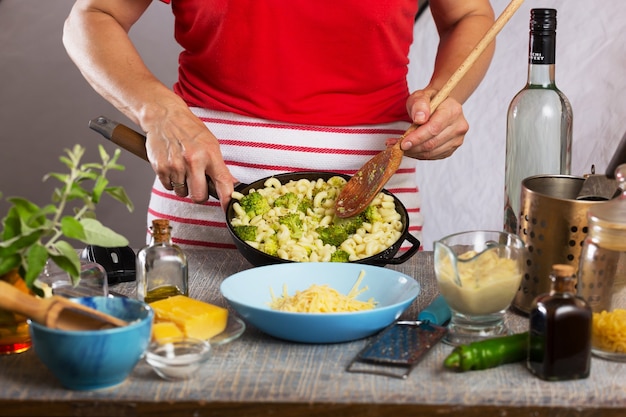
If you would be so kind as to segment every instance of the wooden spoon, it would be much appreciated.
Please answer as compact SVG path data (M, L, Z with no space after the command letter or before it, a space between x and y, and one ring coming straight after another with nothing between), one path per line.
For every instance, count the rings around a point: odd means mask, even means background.
M373 157L358 171L354 175L343 188L336 201L336 215L341 218L351 217L363 211L368 206L399 167L404 153L401 147L402 140L410 133L420 126L412 124L405 132L396 143ZM473 65L482 53L521 5L524 0L512 0L509 4L475 47L446 83L432 99L430 109L432 114L446 98Z
M62 297L54 296L47 298L38 298L25 293L6 282L0 280L0 308L9 311L23 315L49 328L80 331L85 330L97 330L125 326L129 324L125 321Z

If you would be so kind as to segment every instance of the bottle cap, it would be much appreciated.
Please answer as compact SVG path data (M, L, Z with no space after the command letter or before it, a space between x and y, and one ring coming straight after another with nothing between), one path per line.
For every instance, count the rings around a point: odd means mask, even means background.
M556 9L535 8L531 10L530 30L534 32L549 31L555 31L557 25L556 16L557 12Z
M153 227L156 228L160 229L169 227L169 220L165 219L154 219L152 222Z
M569 277L573 276L575 272L575 268L573 266L566 264L554 264L552 267L553 272L555 276L565 277Z
M169 239L171 227L169 225L169 221L166 219L153 219L151 229L154 239L158 242L162 242L165 240Z

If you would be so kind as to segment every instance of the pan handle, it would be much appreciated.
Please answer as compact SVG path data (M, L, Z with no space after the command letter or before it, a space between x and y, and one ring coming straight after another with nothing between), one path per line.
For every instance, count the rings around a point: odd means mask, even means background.
M409 249L399 256L385 260L387 264L396 265L401 264L405 262L411 258L418 250L420 246L420 241L416 237L409 233L408 232L404 240L408 240L413 245Z
M89 128L99 133L107 139L124 149L146 161L149 162L146 150L146 136L120 123L114 121L104 116L100 116L89 121ZM214 198L218 199L217 193L215 185L208 175L206 177L208 188L208 194Z

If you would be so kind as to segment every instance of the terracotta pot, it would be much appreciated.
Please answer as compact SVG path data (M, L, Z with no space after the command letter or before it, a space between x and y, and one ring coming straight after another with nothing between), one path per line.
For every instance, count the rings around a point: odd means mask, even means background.
M23 352L29 349L32 344L26 317L6 311L0 309L0 355L5 355ZM25 283L15 270L0 277L0 280L6 281L22 291L26 293L32 293L28 288Z

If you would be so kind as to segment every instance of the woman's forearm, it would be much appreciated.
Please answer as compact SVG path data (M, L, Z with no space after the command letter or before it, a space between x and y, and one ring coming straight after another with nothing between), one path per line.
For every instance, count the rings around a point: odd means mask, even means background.
M468 8L457 12L462 15L457 17L446 8L446 13L442 12L443 8L438 7L440 3L444 3L448 0L431 2L431 7L440 37L440 41L433 72L429 85L432 88L439 90L466 58L493 24L494 20L493 10L487 1L465 1L460 3ZM450 95L460 103L464 103L480 83L486 73L491 61L495 48L495 42L492 42L477 60ZM473 9L469 6L474 4Z
M149 5L150 1L131 1L105 0L103 1L78 1L74 6L64 25L63 42L68 53L85 78L98 93L128 117L147 131L152 119L157 118L166 110L178 107L186 108L183 101L153 75L144 63L128 36L128 31Z

